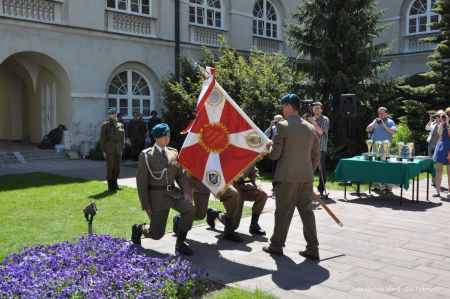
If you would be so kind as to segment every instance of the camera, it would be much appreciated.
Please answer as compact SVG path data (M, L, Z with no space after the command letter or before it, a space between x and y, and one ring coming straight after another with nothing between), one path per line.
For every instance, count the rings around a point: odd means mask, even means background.
M300 105L301 112L300 110L301 116L302 114L304 118L313 116L313 111L314 101L312 100L304 100L302 101L301 102L301 107Z
M380 119L376 119L377 124L381 124L382 122L382 120Z
M442 121L446 121L446 114L443 114L440 116Z

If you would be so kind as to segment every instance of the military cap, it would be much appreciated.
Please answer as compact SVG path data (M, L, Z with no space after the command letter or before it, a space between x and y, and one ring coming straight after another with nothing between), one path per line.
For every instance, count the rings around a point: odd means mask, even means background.
M295 94L290 93L285 95L281 98L281 104L290 103L300 103L301 99Z
M151 136L152 134L153 138L159 138L167 135L170 134L170 129L168 125L164 123L161 123L154 126L151 131Z
M116 114L117 113L116 108L112 107L110 107L111 108L108 108L107 112L108 116L110 114Z

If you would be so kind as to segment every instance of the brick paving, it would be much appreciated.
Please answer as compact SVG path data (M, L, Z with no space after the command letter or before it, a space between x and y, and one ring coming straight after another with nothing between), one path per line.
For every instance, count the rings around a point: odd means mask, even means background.
M421 180L419 204L410 202L411 190L402 193L406 198L400 207L398 198L400 190L394 188L394 194L373 194L362 193L360 198L354 193L348 194L345 201L343 191L329 190L330 198L326 202L344 225L341 229L319 205L315 207L321 259L318 263L306 260L297 253L305 246L299 214L294 214L283 256L271 256L261 250L267 244L273 229L275 200L270 198L260 219L260 224L268 233L268 237L253 237L248 232L250 217L242 219L238 232L244 237L244 243L238 244L220 239L222 227L219 223L216 230L211 230L205 225L195 227L188 235L188 242L196 254L188 258L197 265L206 269L210 279L223 284L251 289L259 288L282 298L450 298L450 220L450 199L431 197L434 189L430 189L430 200L425 200L426 180ZM53 165L33 165L10 167L0 167L0 174L21 173L35 170L79 177L103 180L105 171L104 162L80 161L57 162ZM158 241L143 238L143 247L148 254L157 255L173 253L175 238L169 233ZM135 166L123 167L119 184L134 187ZM267 183L265 188L270 195L271 186ZM448 185L445 176L442 185ZM445 196L448 192L440 192Z

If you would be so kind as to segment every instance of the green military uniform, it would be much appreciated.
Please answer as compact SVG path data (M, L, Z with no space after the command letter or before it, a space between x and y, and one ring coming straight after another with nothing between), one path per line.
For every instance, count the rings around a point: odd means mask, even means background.
M154 239L160 239L164 235L168 215L171 207L180 213L179 231L184 232L188 232L192 227L194 212L194 207L182 197L183 193L178 188L178 194L172 190L176 190L174 186L175 181L187 194L190 190L189 180L178 163L178 153L176 149L168 147L165 148L167 155L167 161L164 157L161 151L154 146L145 150L140 154L136 179L138 192L141 205L143 210L152 209L151 225L144 225L142 229L144 236ZM173 197L178 195L178 199Z
M120 172L122 152L123 152L125 139L125 133L124 128L122 124L113 119L109 119L108 121L102 123L100 135L100 145L102 153L106 153L107 173L107 178L109 190L114 190L118 189L117 182Z
M142 119L138 118L138 119L131 119L127 126L127 137L130 138L131 144L131 158L137 161L140 153L145 147L145 138L147 129L145 123Z
M272 160L278 160L277 166L273 180L276 185L275 191L276 197L275 223L273 235L270 240L270 246L262 248L264 251L278 254L282 254L288 232L295 208L298 210L303 224L303 233L307 244L306 251L299 251L300 255L315 259L319 259L318 242L315 218L312 206L312 198L314 174L320 160L320 147L318 138L314 128L311 124L304 120L295 111L276 125L277 129L269 155ZM282 98L282 104L293 102L299 105L300 101L297 95L289 94Z

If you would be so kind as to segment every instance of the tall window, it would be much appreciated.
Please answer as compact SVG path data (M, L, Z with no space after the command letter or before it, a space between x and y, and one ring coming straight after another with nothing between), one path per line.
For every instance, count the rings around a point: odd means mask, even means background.
M107 7L119 10L122 10L126 12L146 15L150 15L150 0L107 0Z
M253 34L255 35L272 38L278 38L278 20L276 12L274 7L269 1L265 0L257 0L254 6L253 11Z
M123 119L131 119L133 112L140 112L144 118L149 118L151 109L150 105L152 97L150 88L147 80L142 75L135 71L131 70L127 70L119 73L111 80L108 93L108 103L109 107L115 107L122 115Z
M435 0L415 0L409 10L408 15L408 34L415 34L435 32L439 29L430 26L430 23L437 23L440 19L440 15L437 14L431 11L436 5Z
M189 15L189 19L190 23L198 24L199 25L220 28L222 27L222 13L220 0L190 0Z

